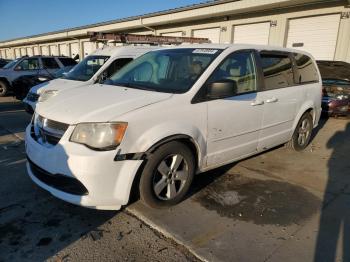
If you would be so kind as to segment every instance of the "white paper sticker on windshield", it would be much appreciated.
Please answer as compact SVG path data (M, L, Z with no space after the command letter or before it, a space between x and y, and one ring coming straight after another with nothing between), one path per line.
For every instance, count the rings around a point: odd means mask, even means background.
M219 50L215 49L196 49L192 52L194 53L199 54L214 54Z

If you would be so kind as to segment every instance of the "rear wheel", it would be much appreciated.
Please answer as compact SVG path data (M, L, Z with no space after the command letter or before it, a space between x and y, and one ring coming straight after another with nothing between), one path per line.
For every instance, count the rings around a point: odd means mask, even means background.
M308 145L310 141L313 127L313 120L311 114L307 112L301 117L293 134L292 139L288 142L288 146L296 151L301 151L305 149Z
M168 207L176 204L183 200L191 185L195 170L195 162L194 157L190 149L185 144L178 142L171 142L161 146L151 155L146 164L142 173L139 187L140 191L140 197L148 206L156 208Z
M1 80L0 81L0 97L2 97L6 95L8 91L8 85L5 81Z

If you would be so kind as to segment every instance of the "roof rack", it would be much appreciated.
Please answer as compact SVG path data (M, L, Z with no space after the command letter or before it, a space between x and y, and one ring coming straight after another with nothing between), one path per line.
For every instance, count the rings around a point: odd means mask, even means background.
M91 32L87 32L88 36L90 37L90 41L95 42L110 42L130 44L145 44L158 45L163 44L167 45L172 44L179 45L183 43L210 43L210 40L207 38L182 37L167 36L145 35L132 34L118 33L113 33Z

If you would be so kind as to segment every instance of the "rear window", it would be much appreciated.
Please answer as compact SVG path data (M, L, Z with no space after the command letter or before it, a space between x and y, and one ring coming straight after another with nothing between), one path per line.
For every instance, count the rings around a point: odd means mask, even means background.
M265 83L265 90L269 90L288 87L294 85L293 77L294 77L292 66L292 62L288 55L280 54L273 54L261 53L261 60Z
M43 67L47 69L58 69L59 67L59 66L55 59L53 58L42 58Z
M295 78L296 83L301 84L305 84L310 83L319 82L319 79L317 69L314 63L311 58L306 55L302 54L299 54L295 53L294 56L296 62L297 70Z
M63 65L63 66L67 67L65 66L73 66L77 64L77 62L71 58L58 58L59 60Z

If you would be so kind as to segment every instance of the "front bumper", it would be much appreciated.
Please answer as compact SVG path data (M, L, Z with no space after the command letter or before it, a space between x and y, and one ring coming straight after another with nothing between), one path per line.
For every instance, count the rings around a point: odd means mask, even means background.
M118 210L123 205L128 203L130 192L134 178L143 160L136 160L114 161L116 155L116 151L108 151L100 152L92 150L80 144L69 142L70 135L74 128L70 126L57 145L50 147L43 146L37 142L31 137L30 130L30 125L26 130L26 152L29 160L27 164L27 170L30 177L35 183L49 192L56 197L71 203L91 208L110 210ZM37 167L45 174L59 181L60 178L67 178L65 184L70 182L81 184L86 190L86 192L67 190L67 185L59 186L37 174L33 167Z

